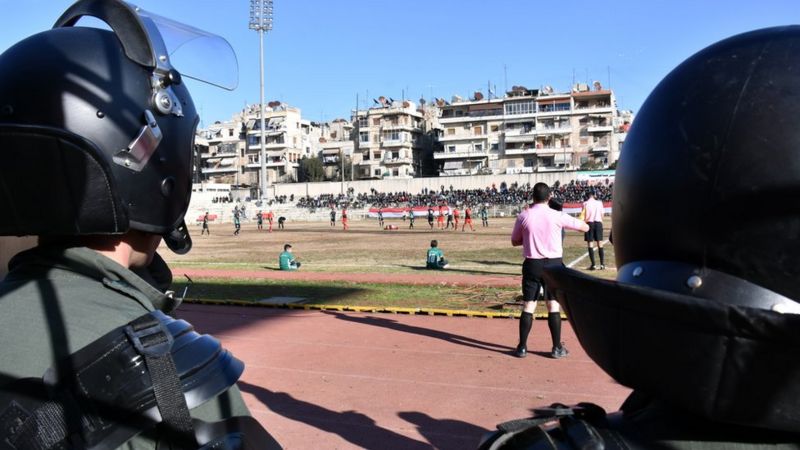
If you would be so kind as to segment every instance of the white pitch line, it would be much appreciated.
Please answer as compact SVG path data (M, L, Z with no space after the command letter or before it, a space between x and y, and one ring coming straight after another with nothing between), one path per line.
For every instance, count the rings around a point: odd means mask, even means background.
M587 252L582 255L569 263L568 263L566 267L571 268L589 256L588 252ZM608 243L610 241L606 240L605 240L601 243L604 245Z

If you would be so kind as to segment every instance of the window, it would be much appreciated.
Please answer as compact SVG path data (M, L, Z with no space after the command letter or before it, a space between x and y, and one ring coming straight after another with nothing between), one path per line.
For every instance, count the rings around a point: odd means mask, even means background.
M498 132L499 130L499 126L497 125L492 125L491 127L491 131L494 132Z
M475 144L474 147L474 151L478 152L482 152L483 150L483 145L481 144Z
M535 165L535 160L532 158L526 158L524 161L524 167L534 167Z
M250 145L252 146L260 144L260 136L256 135L249 135L248 138L248 145Z
M399 169L393 169L392 175L394 176L398 176L399 174Z
M362 116L358 118L358 127L363 128L368 127L368 120L366 116Z
M231 129L228 129L228 136L230 137L234 136L234 131L231 127Z
M542 112L568 111L570 110L570 105L567 101L567 103L555 103L539 104L539 111Z
M359 142L364 143L369 143L369 132L359 132Z
M536 107L534 101L527 101L521 102L509 103L505 105L505 114L508 115L531 114L536 112Z
M401 140L401 132L396 130L391 130L393 131L384 131L383 136L383 140L386 141L397 141Z
M373 121L373 125L375 126L379 126L380 124L380 118L374 118Z
M453 134L454 136L456 131L455 128L448 128L447 131L447 135L452 136Z
M456 151L456 147L455 145L452 145L448 146L448 152L453 153L457 152Z
M499 149L499 144L497 143L492 143L491 146L491 150L494 151L498 151Z
M481 126L475 126L473 129L473 135L482 135L483 133L483 127Z

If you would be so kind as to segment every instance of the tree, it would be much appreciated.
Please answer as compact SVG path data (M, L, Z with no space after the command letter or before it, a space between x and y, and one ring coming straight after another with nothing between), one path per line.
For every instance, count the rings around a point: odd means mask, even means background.
M323 181L325 180L323 165L321 159L315 156L316 157L304 157L299 161L298 176L298 181L303 182L312 182Z

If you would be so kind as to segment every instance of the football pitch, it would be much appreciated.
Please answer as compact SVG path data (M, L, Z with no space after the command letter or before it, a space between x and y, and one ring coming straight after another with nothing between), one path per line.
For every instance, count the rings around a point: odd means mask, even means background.
M200 227L192 227L193 251L181 257L168 251L160 251L174 272L177 293L190 284L187 299L257 301L272 298L298 299L302 303L412 308L439 308L494 311L508 311L519 298L519 277L522 259L520 247L511 247L510 238L514 218L492 218L486 228L477 220L474 231L430 229L426 220L416 219L413 230L401 219L386 220L385 224L398 226L398 230L381 230L376 220L350 221L350 230L344 231L339 220L333 228L326 222L287 222L284 229L258 230L254 222L244 222L239 236L233 236L234 227L230 223L210 225L211 235L200 236ZM589 265L582 233L568 231L564 243L564 262L584 271ZM286 243L290 244L302 266L292 279L285 279L277 268L278 256ZM451 266L446 271L435 271L424 269L425 255L432 239L437 240ZM615 277L613 247L605 244L606 270L590 272L594 276L609 278ZM225 272L224 276L205 276L190 282L180 274L198 269ZM606 217L605 234L610 230L610 219Z

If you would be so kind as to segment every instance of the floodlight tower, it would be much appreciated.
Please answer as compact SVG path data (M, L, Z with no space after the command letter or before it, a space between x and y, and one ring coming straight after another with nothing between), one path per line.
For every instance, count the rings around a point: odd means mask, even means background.
M266 199L267 195L267 185L265 129L264 66L264 57L263 42L264 32L272 30L273 18L273 0L250 0L249 29L257 30L259 35L260 77L260 140L261 144L260 159L260 198Z

